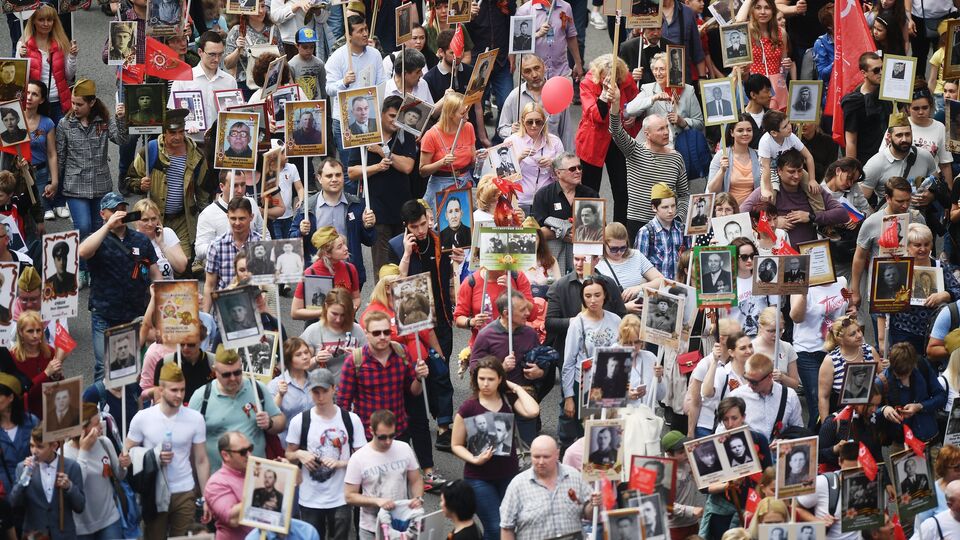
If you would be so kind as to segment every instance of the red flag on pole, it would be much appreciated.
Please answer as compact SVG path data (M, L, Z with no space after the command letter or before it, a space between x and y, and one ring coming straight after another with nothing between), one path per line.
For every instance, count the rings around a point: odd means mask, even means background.
M772 249L771 252L775 255L799 255L799 252L791 245L786 237L782 238L784 239L779 239Z
M450 43L450 47L457 59L462 59L464 53L465 41L462 26L462 24L458 23L455 33Z
M612 483L608 477L604 475L601 478L601 492L603 505L606 510L612 510L616 508L617 500L615 490Z
M144 80L145 65L138 65L132 64L122 67L121 78L123 84L142 84Z
M0 147L0 151L10 154L15 156L19 154L29 163L32 161L32 152L30 146L30 142L26 141L17 145Z
M77 344L73 338L70 335L66 328L58 321L56 325L55 338L55 347L64 351L64 353L69 354L75 348Z
M899 513L894 513L892 517L891 522L894 527L894 540L907 540L899 517Z
M911 429L905 423L902 424L904 435L904 441L905 445L912 449L915 454L920 457L923 457L925 452L925 443L922 441L916 438Z
M861 441L859 444L858 461L859 465L864 469L864 473L871 482L875 480L878 472L878 467L876 461L867 447Z
M833 116L832 133L834 141L842 147L845 146L845 139L842 112L840 106L841 98L862 82L863 78L859 68L859 58L863 52L876 51L876 46L862 11L856 2L848 1L837 4L834 17L835 60L833 66L833 72L830 82L825 114Z
M757 226L757 231L762 234L768 237L772 241L776 242L776 235L770 223L769 215L765 211L761 210L759 220Z
M751 513L755 513L760 500L758 493L752 488L748 488L748 494L745 509L746 512Z
M835 417L835 422L845 421L849 421L852 419L853 409L852 405L848 405L838 413Z
M146 37L146 74L166 80L193 80L192 68L188 63L180 59L178 54L170 48L152 37Z

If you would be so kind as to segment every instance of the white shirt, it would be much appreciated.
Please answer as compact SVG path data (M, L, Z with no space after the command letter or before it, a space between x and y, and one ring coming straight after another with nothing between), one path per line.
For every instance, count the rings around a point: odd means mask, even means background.
M939 513L923 522L920 529L920 539L939 539L941 538L945 540L960 539L960 523L953 517L952 513L949 509ZM918 538L915 532L911 540ZM939 522L940 530L939 532L937 526ZM942 530L942 536L939 535Z
M307 440L307 448L299 448L309 452L319 459L330 458L340 461L348 461L352 453L366 445L365 432L359 417L350 411L349 417L353 424L352 449L348 449L346 444L348 435L341 416L341 410L336 407L333 416L328 419L319 415L314 406L310 411L311 418ZM321 509L332 509L346 504L343 488L346 468L330 469L322 466L312 474L305 467L301 467L303 480L300 486L300 495L299 504L308 508ZM286 444L300 445L302 426L302 415L298 414L291 418L286 438Z
M55 486L58 466L58 459L56 458L49 463L39 462L37 464L47 502L52 502L53 495L55 490Z
M189 81L173 81L167 104L168 109L175 109L174 96L175 92L189 90L201 90L206 125L211 127L217 118L217 107L214 92L220 90L237 89L237 80L231 75L220 68L212 78L207 77L201 65L197 65L193 70L193 79ZM203 142L203 131L189 135L193 140L199 142Z
M407 93L412 95L419 99L425 103L434 104L434 101L430 92L429 87L426 82L421 78L416 87L406 89ZM393 77L390 77L385 84L384 97L396 95L397 96L404 97Z
M822 475L818 475L816 479L816 489L815 493L801 496L796 500L800 505L806 508L814 508L814 515L818 518L822 518L829 514L829 488L827 476ZM837 504L833 515L836 519L833 526L827 528L826 533L827 540L856 540L861 537L859 531L844 533L841 530L841 513L843 506L842 497L838 497ZM838 472L837 489L840 490L839 474Z
M191 462L193 445L206 443L206 425L203 417L198 411L181 406L173 417L167 417L159 404L140 411L133 417L129 427L128 438L139 446L149 449L161 446L168 431L172 433L173 459L164 468L170 492L174 494L192 491L195 485Z
M285 206L285 210L280 219L292 218L294 214L293 195L293 185L301 180L299 173L295 165L288 163L280 172L278 184L282 200Z
M829 327L833 321L845 313L848 302L841 294L841 290L847 286L846 278L838 275L838 281L832 284L810 287L806 295L806 309L803 322L795 324L794 328L793 341L794 348L799 352L815 352L822 351L825 338L825 329Z
M803 427L803 422L801 412L801 406L797 394L792 388L785 387L774 381L771 395L761 396L745 383L727 395L731 397L740 397L745 401L747 414L745 420L751 429L769 438L774 428L781 399L782 393L787 391L787 399L782 422L782 428L784 429L790 426Z
M160 270L162 279L166 280L170 280L174 279L174 272L172 266L167 258L163 253L160 243L155 238L152 242L154 249L158 257L157 266ZM180 241L174 230L168 227L164 227L162 231L162 243L163 247L169 247L180 243Z

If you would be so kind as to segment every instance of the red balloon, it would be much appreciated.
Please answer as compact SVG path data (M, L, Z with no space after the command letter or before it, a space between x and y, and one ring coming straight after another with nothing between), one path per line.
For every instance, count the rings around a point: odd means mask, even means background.
M543 106L546 112L550 114L557 114L562 112L568 108L572 102L574 94L573 82L570 78L558 76L554 76L545 83L541 93Z

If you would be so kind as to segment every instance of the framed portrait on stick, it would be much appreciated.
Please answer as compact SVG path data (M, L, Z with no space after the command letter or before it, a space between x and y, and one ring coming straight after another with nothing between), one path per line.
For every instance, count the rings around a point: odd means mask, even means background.
M573 240L575 244L604 244L606 220L606 199L600 198L575 198L573 210L574 221L573 226Z
M342 143L345 149L361 147L366 145L382 143L382 137L379 110L379 90L374 86L340 91L338 95L341 120L346 129L341 130Z
M407 93L404 98L397 115L395 122L396 127L419 138L425 131L434 107L430 104L421 100L412 94Z
M846 533L883 527L885 519L884 510L885 492L881 484L881 475L877 474L874 480L870 480L862 468L841 471L841 503L844 510L841 514L841 531Z
M733 271L736 258L736 246L694 246L694 256L692 281L697 289L697 307L727 307L736 306L738 298L737 291L737 283L733 276Z
M663 346L678 350L679 346L686 297L672 294L665 291L642 288L643 299L642 322L640 339L646 342Z
M437 222L442 250L447 251L457 248L467 248L471 245L472 239L471 229L473 212L473 200L471 187L457 190L444 190L436 194Z
M226 89L222 90L214 90L214 99L216 106L218 112L223 111L230 110L234 107L244 104L245 101L241 90L237 89Z
M684 46L674 45L666 45L667 63L667 86L671 88L682 88L686 81L686 52Z
M871 285L871 312L878 313L892 313L901 311L909 306L912 288L914 258L876 257L872 260Z
M917 68L917 58L890 54L884 54L883 59L880 90L880 99L905 103L911 103Z
M398 279L391 284L396 312L397 335L405 335L434 327L435 322L434 303L431 281L429 271L419 274Z
M735 121L735 109L733 104L736 103L733 78L723 78L725 79L699 80L701 95L704 96L703 106L704 112L704 123L708 126L725 124Z
M137 381L140 375L141 367L139 332L141 321L137 320L133 322L108 328L104 333L104 361L105 373L104 384L107 389L122 387Z
M960 19L950 19L945 21L947 23L945 55L942 67L944 80L960 78Z
M198 90L185 90L183 91L177 91L173 93L175 107L188 110L189 112L185 119L185 125L186 129L206 130L206 123L204 113L204 109L202 92Z
M29 135L22 106L20 100L12 100L0 104L0 120L2 120L3 130L0 134L0 142L5 147L18 145L29 140Z
M640 510L639 508L623 508L615 510L609 510L605 512L604 540L634 540L640 538L643 527Z
M797 250L801 255L805 255L809 257L808 283L810 287L837 282L830 247L830 243L828 239L822 239L797 244Z
M243 486L243 497L240 524L246 526L284 534L289 532L293 505L296 504L295 493L299 468L293 465L265 459L254 456L249 456Z
M677 477L677 461L670 458L632 455L631 458L629 478L629 487L644 495L659 494L662 500L669 504L673 502L675 497Z
M494 228L481 228L479 236L480 252L480 265L489 270L521 271L536 266L536 228L501 227Z
M596 366L589 388L587 408L593 409L610 408L620 408L626 405L630 375L632 367L633 353L632 348L608 347L597 348L596 355Z
M322 309L326 295L333 287L333 276L325 276L305 275L303 278L303 292L305 309L314 309L318 310Z
M185 0L148 0L147 7L147 35L153 37L166 37L182 35L186 18L187 4Z
M447 21L450 25L457 23L468 23L472 20L471 10L472 0L449 0L448 7Z
M945 291L943 267L915 266L913 272L913 284L910 304L913 306L923 306L930 295Z
M605 476L613 481L619 481L623 469L624 419L599 420L586 420L585 425L584 448L584 458L582 468L584 480L595 481Z
M810 81L797 80L789 82L788 104L788 120L793 123L819 123L821 111L820 104L822 100L823 81Z
M782 440L777 444L777 457L776 496L783 499L795 497L816 492L816 484L818 460L818 444L820 439L816 436L798 439Z
M494 49L480 54L475 60L474 67L470 79L468 83L463 101L463 107L469 107L476 103L482 98L483 92L487 85L497 57L499 49ZM469 4L469 0L464 1Z
M685 234L689 236L708 234L710 228L710 218L713 214L714 199L717 195L713 193L691 194L688 207L690 210L687 214L687 220L685 226Z
M862 405L870 403L871 391L876 373L877 364L874 362L846 362L841 386L839 402L840 406L853 405Z
M20 101L23 97L23 93L25 89L29 72L29 59L11 58L0 58L0 102L5 102L15 100Z
M415 3L411 2L407 2L397 6L395 10L396 44L404 43L410 39L412 35L413 26L418 23L418 15Z
M508 51L510 55L517 54L529 54L534 52L535 33L535 19L533 15L516 15L510 17L510 39Z
M273 379L278 353L278 347L279 341L277 332L265 332L257 343L238 349L238 354L240 359L243 372L252 375L265 384Z
M660 27L662 24L662 19L661 4L660 0L629 0L629 10L623 10L626 17L626 28L643 28Z
M270 108L269 112L275 127L278 132L284 129L286 124L285 105L288 102L292 102L299 101L301 97L300 88L297 84L290 84L278 87L276 91L271 95L269 100Z
M74 230L63 233L51 233L43 236L43 263L41 275L43 279L41 314L43 319L48 321L63 317L75 317L78 312L79 232Z
M259 131L260 116L255 113L229 112L220 111L218 117L216 143L214 158L216 169L256 170L255 138Z
M53 382L42 383L42 404L44 415L42 424L43 428L43 443L60 441L82 434L82 420L81 416L82 404L82 377L78 376Z
M729 68L742 65L748 65L753 63L752 48L750 45L750 33L749 22L743 22L734 24L721 24L720 32L722 60L724 68ZM722 4L722 2L715 2L715 4Z
M215 307L215 316L225 348L238 348L259 343L259 339L263 332L262 322L256 311L255 298L261 292L257 286L247 286L228 289L213 292L213 303Z
M928 448L921 457L909 448L903 451L890 456L890 467L893 473L893 482L897 498L897 504L902 522L913 525L916 515L937 506L937 496L934 489L935 479L932 462Z
M260 3L256 0L227 0L226 2L225 13L233 15L258 15L260 10Z
M154 299L158 319L157 329L165 344L176 344L200 339L200 326L198 284L197 280L171 280L154 282Z
M729 481L760 472L760 461L748 425L728 432L709 436L684 443L684 448L691 464L698 489L702 489L713 483Z
M108 65L123 65L136 63L138 28L139 21L134 20L130 21L119 21L115 20L110 22L110 28L108 48Z
M960 152L960 101L945 99L945 120L947 148L950 152L955 153ZM960 53L960 48L957 52Z

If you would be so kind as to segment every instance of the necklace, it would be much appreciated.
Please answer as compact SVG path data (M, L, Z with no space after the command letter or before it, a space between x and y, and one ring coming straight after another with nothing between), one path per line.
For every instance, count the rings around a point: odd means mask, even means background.
M421 250L418 243L417 251L418 255L423 255L429 252L432 242L431 236L428 231L425 244L423 249Z

